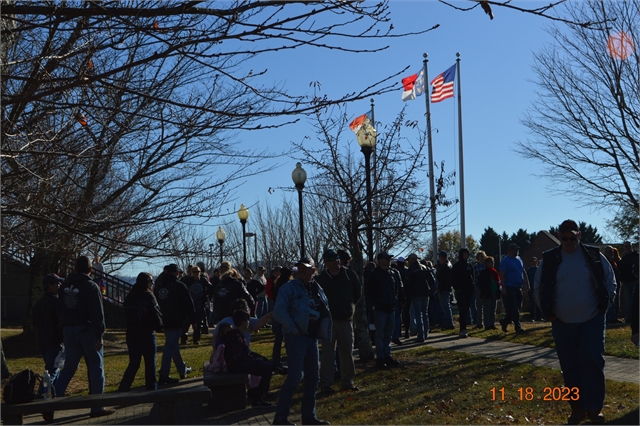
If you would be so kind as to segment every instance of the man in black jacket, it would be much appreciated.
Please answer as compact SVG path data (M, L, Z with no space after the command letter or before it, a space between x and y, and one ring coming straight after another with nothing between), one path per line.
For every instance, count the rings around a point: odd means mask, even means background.
M411 296L410 301L411 316L415 319L417 334L417 342L423 342L428 337L429 329L428 308L431 289L434 284L433 276L429 270L418 261L417 253L413 253L408 256L408 280L403 282L406 286L409 282Z
M187 320L192 324L196 319L194 304L188 289L183 282L178 279L179 269L176 264L170 264L165 267L163 272L156 280L155 294L162 313L164 326L165 342L159 374L158 384L169 384L178 382L178 379L169 377L172 358L175 364L181 379L184 379L191 370L182 359L179 349L179 341L182 334L182 327Z
M79 256L75 264L75 272L69 274L59 291L58 304L58 316L63 329L65 352L65 365L55 383L56 395L63 396L70 381L77 370L81 357L86 360L90 394L102 394L104 390L104 381L103 337L105 330L105 325L101 291L95 282L91 280L92 265L91 260L86 256ZM102 407L93 407L91 411L91 417L98 417L113 414L115 410Z
M336 345L340 361L341 385L343 390L359 390L354 384L355 368L353 353L354 334L353 329L353 317L355 306L361 295L361 284L357 275L349 269L341 266L337 253L332 249L327 249L322 256L326 267L324 271L315 278L317 283L322 287L328 300L332 321L332 343L323 343L321 356L320 385L323 393L333 393L332 386L335 373L335 353Z
M376 365L381 368L394 367L399 365L398 361L392 358L390 354L390 344L395 322L395 311L398 301L398 297L402 297L403 290L402 285L402 281L399 273L395 268L390 268L391 257L387 252L382 252L377 255L378 265L368 276L365 284L366 296L373 306L374 313L376 352Z

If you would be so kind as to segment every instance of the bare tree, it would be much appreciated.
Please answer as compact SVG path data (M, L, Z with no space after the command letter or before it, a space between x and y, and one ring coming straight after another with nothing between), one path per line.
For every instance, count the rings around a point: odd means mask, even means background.
M548 30L556 42L536 55L535 69L540 95L523 121L532 133L531 139L518 143L517 151L524 157L541 162L545 167L541 176L551 181L553 190L565 193L585 205L594 205L618 212L620 218L638 223L640 166L640 53L638 49L640 29L640 2L635 0L620 2L585 1L571 4L568 8L568 16L575 21L595 21L605 19L608 23L592 25L589 29L575 24L562 28L552 27Z
M362 265L364 241L363 232L367 225L365 176L363 156L355 151L355 138L347 126L348 122L346 115L341 111L329 111L318 113L314 124L320 147L312 147L308 142L295 144L296 148L304 155L299 159L319 171L310 181L307 193L317 199L307 203L313 211L323 217L317 228L328 244L338 247L345 247L351 250L356 268ZM403 110L391 124L383 128L379 124L375 160L372 169L376 171L373 179L375 183L371 195L377 202L377 213L372 221L374 231L380 235L380 249L387 250L402 245L416 246L420 244L422 235L429 229L429 200L425 157L426 139L423 132L405 125ZM443 196L453 176L447 176L442 169L436 198L438 206L449 206L456 201ZM418 134L416 139L403 135L405 131Z
M256 161L269 153L239 149L233 131L283 125L294 120L286 117L311 112L324 105L352 101L391 89L393 76L333 100L312 94L291 94L277 86L264 86L258 82L266 70L257 69L241 75L239 67L263 53L306 46L343 49L340 38L386 36L390 30L387 6L336 1L315 4L268 1L220 3L223 9L199 8L200 1L175 5L170 2L4 2L0 11L2 19L2 248L24 253L32 267L31 285L44 273L63 270L70 259L90 249L116 267L132 259L173 255L176 248L170 237L181 231L185 223L201 224L218 216L231 191L248 174L261 173ZM326 15L333 17L327 25L319 25L315 18Z

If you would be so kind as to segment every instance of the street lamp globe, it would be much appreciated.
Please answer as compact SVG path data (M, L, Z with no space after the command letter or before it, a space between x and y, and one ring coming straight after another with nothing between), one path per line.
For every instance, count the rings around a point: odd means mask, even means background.
M296 187L296 188L300 189L303 188L307 178L307 174L306 172L302 167L301 163L299 161L296 165L296 167L292 173L292 179Z
M242 223L247 221L249 216L249 212L247 208L246 208L244 204L241 204L241 206L238 212L238 217Z
M368 150L373 150L376 144L377 132L374 127L367 123L364 123L358 131L356 135L358 143L363 151Z
M219 242L223 242L224 241L226 237L226 232L222 229L221 225L216 233L216 237Z

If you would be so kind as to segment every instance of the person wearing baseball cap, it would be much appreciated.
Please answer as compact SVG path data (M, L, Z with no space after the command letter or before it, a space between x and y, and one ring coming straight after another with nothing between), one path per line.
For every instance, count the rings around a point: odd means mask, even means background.
M605 419L601 411L604 405L605 389L604 359L605 331L605 313L615 299L616 293L616 285L612 266L597 247L584 245L580 241L581 233L576 222L572 220L564 220L558 230L559 246L543 253L543 258L536 272L534 283L534 295L544 317L551 321L552 333L564 380L565 389L570 389L569 400L572 411L567 424L578 424L586 419L595 424L604 423Z
M356 273L340 265L340 260L337 253L332 249L326 249L323 254L323 260L326 267L324 271L316 277L317 283L321 286L325 293L328 301L332 319L332 344L323 344L321 357L320 386L323 393L330 394L336 392L330 387L333 383L335 374L335 355L336 349L340 360L340 376L342 390L358 391L358 387L354 385L355 367L353 352L354 335L353 326L353 317L356 304L361 296L361 283Z
M56 378L55 360L60 350L63 340L57 314L58 293L60 286L64 279L55 274L48 274L44 276L42 284L44 295L33 305L33 314L37 337L38 346L45 364L45 370L48 371L51 378L51 382L54 383Z
M283 285L278 292L273 312L275 320L282 324L287 356L288 373L279 393L273 425L289 425L293 423L288 420L293 396L304 375L303 395L301 409L302 424L325 425L329 423L316 417L316 392L319 381L319 363L318 340L322 340L324 345L331 345L332 327L328 301L323 290L313 278L316 272L315 263L310 257L303 257L296 265L298 270L297 277Z

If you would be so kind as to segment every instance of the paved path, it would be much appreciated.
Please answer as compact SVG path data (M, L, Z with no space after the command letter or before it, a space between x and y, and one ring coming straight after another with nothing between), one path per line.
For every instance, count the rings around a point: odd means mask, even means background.
M470 337L463 340L454 335L431 333L425 343L411 343L411 338L402 346L392 345L392 352L401 351L424 346L463 352L478 356L501 359L514 362L531 364L537 367L545 367L560 369L555 350L546 348L500 341L493 341ZM218 425L222 424L255 425L271 425L275 408L263 409L248 409L223 415L214 415L207 407L195 402L176 403L178 412L177 417L180 424L203 424ZM55 424L118 424L139 425L158 424L158 413L151 403L118 408L116 413L108 417L93 419L89 418L87 409L56 412ZM638 360L617 358L606 356L605 374L607 379L620 382L640 383L640 364ZM24 424L44 424L40 415L32 415L24 417ZM180 382L182 386L194 386L203 383L200 377Z

